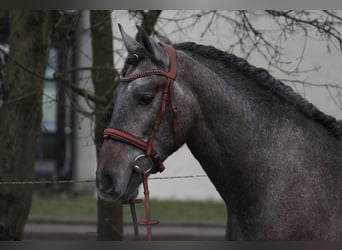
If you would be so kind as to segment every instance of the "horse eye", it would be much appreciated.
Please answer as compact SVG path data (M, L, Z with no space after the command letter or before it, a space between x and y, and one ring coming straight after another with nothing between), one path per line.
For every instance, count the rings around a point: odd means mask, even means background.
M139 104L143 105L147 105L151 103L154 97L155 96L149 95L142 95L139 99Z

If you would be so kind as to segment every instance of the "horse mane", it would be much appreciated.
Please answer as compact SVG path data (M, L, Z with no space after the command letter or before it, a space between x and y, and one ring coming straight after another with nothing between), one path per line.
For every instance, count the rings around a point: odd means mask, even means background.
M298 94L290 87L286 85L282 82L274 78L267 70L250 65L246 60L229 53L220 50L212 46L208 46L197 44L193 42L184 42L186 43L173 44L174 47L185 52L188 51L196 54L202 57L219 61L229 68L240 72L254 80L259 84L271 90L275 94L281 97L292 105L296 106L299 111L308 117L319 122L331 130L336 136L340 136L342 133L342 121L338 121L332 116L325 114L311 103Z

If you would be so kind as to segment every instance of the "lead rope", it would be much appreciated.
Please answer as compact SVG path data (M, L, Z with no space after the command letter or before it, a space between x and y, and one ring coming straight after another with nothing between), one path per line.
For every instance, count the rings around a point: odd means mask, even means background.
M135 206L136 203L141 203L140 199L135 200L130 202L130 206L133 224L134 230L134 238L135 240L139 240L139 234L138 225L146 225L146 237L147 241L151 241L152 239L152 230L151 226L156 224L160 224L158 220L151 220L150 205L149 193L148 182L148 172L144 169L143 176L143 184L145 200L144 199L146 220L144 221L137 221Z

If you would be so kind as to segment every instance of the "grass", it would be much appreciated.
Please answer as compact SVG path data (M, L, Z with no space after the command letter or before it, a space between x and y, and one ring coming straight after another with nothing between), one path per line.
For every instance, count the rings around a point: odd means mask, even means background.
M81 195L76 197L65 197L58 195L54 195L45 197L34 195L29 220L40 221L51 221L56 222L60 221L79 222L96 222L97 212L97 202L94 197ZM151 200L151 211L152 219L157 219L163 223L192 224L225 224L226 220L226 210L223 203L205 202L171 201L167 201ZM124 222L131 223L131 218L129 205L123 206ZM137 204L136 207L138 220L144 219L144 204Z

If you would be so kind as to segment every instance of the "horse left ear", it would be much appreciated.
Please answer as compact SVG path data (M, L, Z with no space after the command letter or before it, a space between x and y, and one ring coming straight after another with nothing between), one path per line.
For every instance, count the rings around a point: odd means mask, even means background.
M141 40L141 43L145 49L150 55L151 56L158 61L164 61L167 56L167 55L164 48L158 43L153 40L142 27L138 26L136 26L138 30L139 35Z
M142 48L142 45L141 45L134 39L127 34L126 33L121 25L122 24L118 24L119 29L125 46L129 54L133 54L134 53L140 48Z

